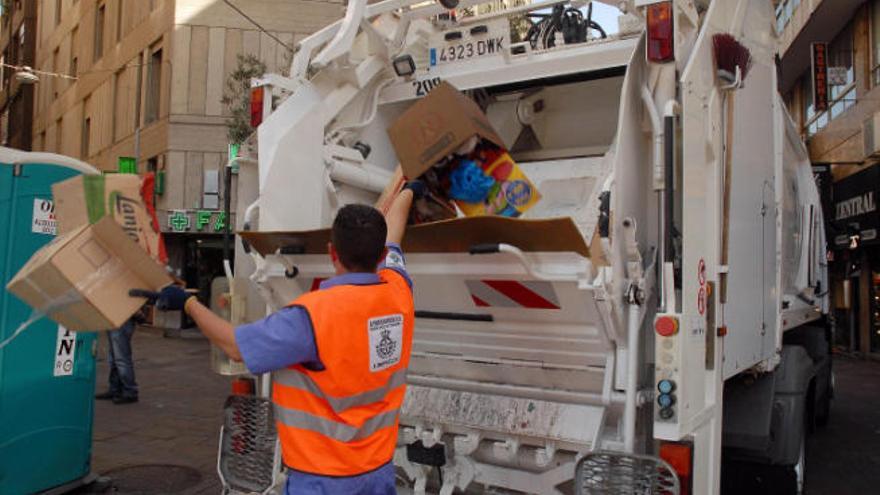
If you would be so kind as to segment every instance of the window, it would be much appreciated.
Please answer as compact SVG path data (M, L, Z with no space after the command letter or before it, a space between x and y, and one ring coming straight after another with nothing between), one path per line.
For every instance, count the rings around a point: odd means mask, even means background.
M55 0L55 10L54 14L55 14L54 22L56 26L60 24L61 20L62 0Z
M57 99L59 95L61 82L61 77L51 77L52 92L53 100ZM53 52L52 57L52 71L60 73L60 66L59 47L56 47Z
M16 58L16 64L24 64L25 42L26 32L24 23L19 27L18 38L18 42Z
M209 209L219 209L219 172L216 170L204 170L202 208Z
M781 0L776 8L776 25L777 33L781 34L785 27L789 23L794 12L800 4L800 0Z
M856 92L853 50L853 26L851 22L847 27L840 31L828 46L828 67L846 68L846 79L843 85L829 85L828 110L817 114L814 108L813 98L812 77L810 69L805 76L804 91L804 113L807 135L812 136L827 125L830 121L839 116L855 104L857 96Z
M872 69L872 81L875 86L880 85L880 0L873 0L871 8L871 27L872 49L872 59L871 63Z
M83 122L81 133L81 156L83 159L87 159L89 155L90 141L91 119L88 117L86 117Z
M158 119L159 115L161 78L162 66L162 50L159 49L152 52L148 68L145 123L148 124Z
M154 156L154 157L148 159L146 166L146 172L157 172L158 168L158 156Z
M142 56L139 54L136 60L136 86L135 97L134 120L134 129L139 128L141 123L141 100L143 81L143 71Z
M78 27L74 27L71 33L70 55L69 68L68 74L73 77L78 77L78 59L77 54L78 31Z
M116 34L116 41L118 42L122 39L123 35L122 27L124 16L124 7L125 3L124 0L119 0L117 6L117 11Z
M63 118L58 118L55 123L55 153L63 154L64 149L63 146Z
M119 127L120 118L120 114L124 114L126 106L125 94L127 89L124 85L127 66L124 66L114 74L113 98L112 123L112 141L115 142L124 134Z
M106 5L102 4L96 9L95 24L94 51L94 61L99 60L103 54L104 34Z

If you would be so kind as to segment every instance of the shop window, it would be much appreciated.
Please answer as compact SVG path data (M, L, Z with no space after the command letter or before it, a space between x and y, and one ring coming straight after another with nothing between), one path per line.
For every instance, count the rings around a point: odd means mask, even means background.
M802 85L804 103L805 129L808 136L812 136L825 127L832 120L840 116L848 109L855 105L857 96L855 81L855 73L853 59L853 31L852 24L848 24L828 45L828 66L845 69L846 78L843 85L829 85L828 104L828 110L817 113L814 108L812 78L812 74L809 69L804 76L806 82Z

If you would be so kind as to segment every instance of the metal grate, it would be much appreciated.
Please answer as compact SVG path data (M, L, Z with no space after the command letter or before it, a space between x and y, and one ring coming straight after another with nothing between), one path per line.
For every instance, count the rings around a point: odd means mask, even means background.
M576 495L676 495L680 494L678 477L669 464L657 457L602 451L597 451L588 454L577 463L575 482Z
M276 452L276 432L271 399L252 396L231 396L227 399L224 409L224 424L221 435L220 452L218 467L226 487L245 492L263 492L272 487L274 480Z

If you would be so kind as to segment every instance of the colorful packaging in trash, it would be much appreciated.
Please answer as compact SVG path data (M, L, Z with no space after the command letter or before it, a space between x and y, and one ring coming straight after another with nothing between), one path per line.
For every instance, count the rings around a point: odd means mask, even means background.
M466 216L495 215L509 217L519 217L536 203L541 197L539 192L505 150L484 150L479 152L481 160L462 160L450 175L451 184L449 194L456 204Z

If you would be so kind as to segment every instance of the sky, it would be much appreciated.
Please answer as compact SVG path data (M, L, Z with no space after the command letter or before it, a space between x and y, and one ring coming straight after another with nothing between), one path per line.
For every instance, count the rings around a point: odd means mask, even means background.
M620 14L620 11L615 7L599 2L593 2L593 20L600 24L606 32L607 34L618 33L618 25L617 18ZM582 9L585 14L586 12L586 7Z

